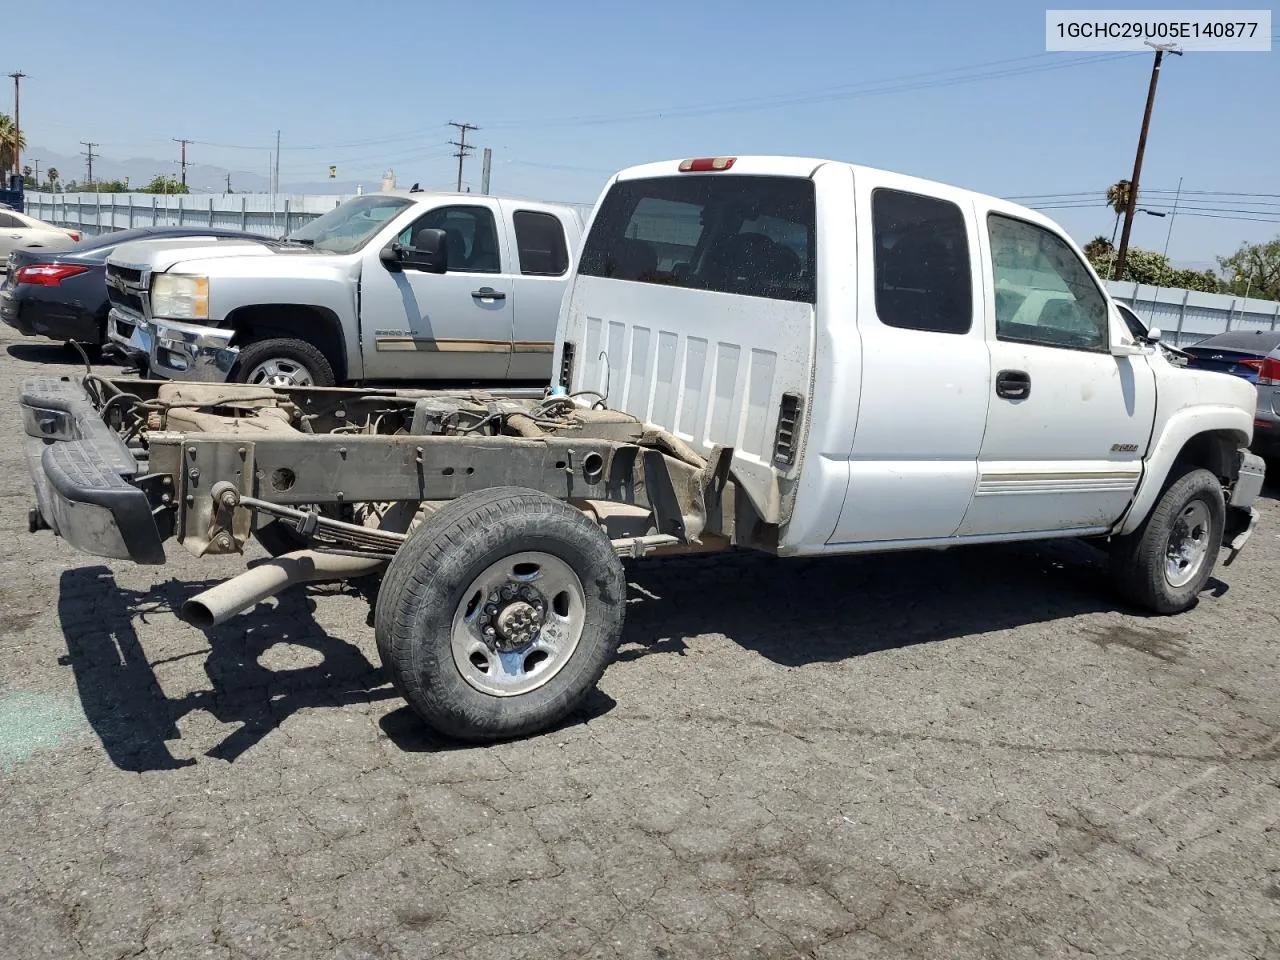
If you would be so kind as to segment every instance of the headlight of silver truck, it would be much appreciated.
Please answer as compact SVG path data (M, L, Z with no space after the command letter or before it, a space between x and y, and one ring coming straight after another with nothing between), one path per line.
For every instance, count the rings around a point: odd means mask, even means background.
M152 315L160 318L202 320L209 319L209 309L208 278L203 276L160 274L153 278L150 294Z

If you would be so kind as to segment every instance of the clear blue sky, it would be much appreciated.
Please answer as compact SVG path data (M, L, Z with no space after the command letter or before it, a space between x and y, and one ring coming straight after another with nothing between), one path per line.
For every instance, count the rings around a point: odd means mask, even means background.
M281 181L319 180L337 163L340 177L376 184L384 168L394 167L401 185L445 186L453 181L449 120L479 124L474 143L495 149L493 191L592 201L609 171L646 160L709 154L778 153L838 158L942 180L1004 196L1094 191L1130 174L1152 57L1044 53L1044 6L1003 0L868 4L819 0L635 2L339 3L332 0L183 3L119 1L58 3L58 18L31 15L30 31L8 29L0 66L25 70L22 119L28 143L70 155L91 139L105 156L177 158L173 137L193 138L189 159L265 174L277 127L282 130ZM1144 187L1172 190L1181 176L1186 190L1280 194L1280 53L1195 53L1166 60L1143 175ZM1180 263L1208 262L1242 242L1280 235L1280 224L1178 216L1169 253ZM1108 210L1053 211L1078 240L1112 232ZM1161 249L1168 220L1139 216L1133 237L1139 245ZM1026 71L977 82L955 83L949 69L997 63L973 72ZM754 108L762 98L809 93L781 106ZM1249 207L1280 211L1280 196L1252 200ZM479 181L479 157L468 162L467 182Z

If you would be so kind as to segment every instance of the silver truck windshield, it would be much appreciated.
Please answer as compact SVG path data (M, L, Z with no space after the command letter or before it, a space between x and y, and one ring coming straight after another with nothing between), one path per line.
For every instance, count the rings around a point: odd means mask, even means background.
M340 254L351 253L361 248L388 222L411 204L410 200L393 196L367 195L349 200L290 234L288 239L306 244L317 250Z

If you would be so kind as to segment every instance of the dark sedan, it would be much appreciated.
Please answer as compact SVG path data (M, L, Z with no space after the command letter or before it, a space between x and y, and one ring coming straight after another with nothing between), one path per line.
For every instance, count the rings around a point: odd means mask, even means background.
M1280 332L1271 330L1244 330L1224 333L1207 339L1185 349L1192 358L1188 365L1193 368L1216 371L1241 377L1254 384L1258 393L1258 403L1255 416L1252 449L1260 455L1271 458L1280 458Z
M109 306L105 281L105 260L116 247L128 242L193 237L248 237L242 231L187 227L148 227L114 232L86 239L71 247L55 251L32 249L15 250L9 257L7 277L0 289L0 320L25 335L96 345L105 343L105 328Z

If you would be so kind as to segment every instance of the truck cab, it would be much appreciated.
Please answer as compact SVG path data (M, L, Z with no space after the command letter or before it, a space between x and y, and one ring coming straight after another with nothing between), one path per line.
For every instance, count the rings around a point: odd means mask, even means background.
M582 213L570 206L485 196L419 193L375 193L353 198L278 241L267 239L121 246L108 261L108 285L113 306L109 330L110 341L158 377L177 380L228 381L281 386L329 385L352 381L547 382L555 327L573 253L581 237ZM440 264L428 264L415 245L439 233Z

